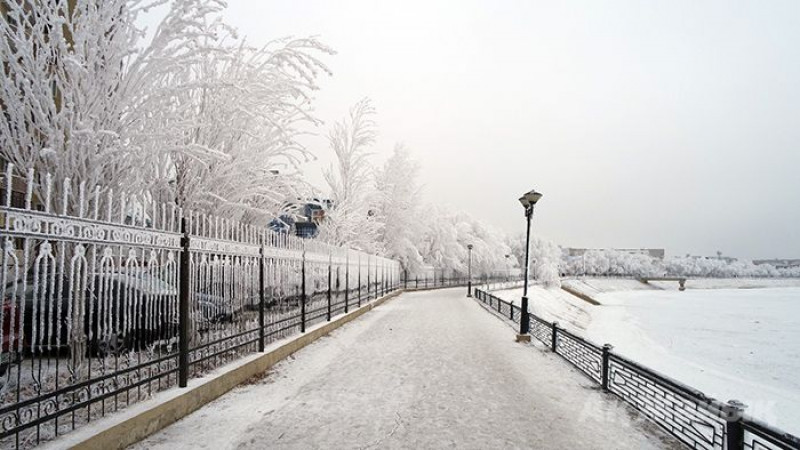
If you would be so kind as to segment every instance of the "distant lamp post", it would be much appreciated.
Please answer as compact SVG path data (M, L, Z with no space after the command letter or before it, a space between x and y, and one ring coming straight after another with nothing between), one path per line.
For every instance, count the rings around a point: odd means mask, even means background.
M521 306L520 329L517 339L518 342L530 342L530 337L529 333L530 327L530 322L527 291L528 291L528 274L531 224L531 220L536 203L541 199L542 194L532 190L523 195L519 200L525 210L526 221L526 239L525 250L524 269L523 273L524 283L522 302Z
M473 248L473 244L468 244L467 249L468 247L468 293L467 297L472 297L471 271L471 253Z
M506 266L506 282L509 282L510 280L510 266L509 259L511 255L510 254L506 254L505 256Z

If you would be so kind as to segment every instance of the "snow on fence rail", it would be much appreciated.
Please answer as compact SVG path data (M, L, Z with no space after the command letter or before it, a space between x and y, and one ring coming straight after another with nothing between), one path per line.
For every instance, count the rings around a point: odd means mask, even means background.
M777 450L800 449L800 438L770 426L744 414L742 405L735 401L724 403L706 396L701 392L613 352L613 347L608 344L602 347L566 331L555 322L551 323L529 312L531 321L530 334L602 387L604 391L615 395L634 407L690 448L712 450ZM518 324L522 313L520 308L512 302L507 302L485 291L476 288L473 296L487 308Z
M76 189L68 180L56 186L51 178L28 171L20 181L9 164L0 194L0 236L2 256L0 325L0 447L28 448L173 386L244 355L263 350L267 343L305 330L312 325L402 287L400 267L396 261L198 213L186 212L137 196L79 185Z

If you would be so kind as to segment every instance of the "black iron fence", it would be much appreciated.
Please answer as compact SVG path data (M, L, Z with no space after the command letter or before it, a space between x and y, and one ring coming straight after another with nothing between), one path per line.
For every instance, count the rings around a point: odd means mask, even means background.
M770 426L744 414L742 405L734 401L724 403L709 397L697 390L615 353L611 345L599 346L564 329L555 322L549 322L529 312L530 322L530 334L595 382L605 391L615 395L634 407L683 443L694 449L747 450L800 449L800 438ZM522 312L519 306L476 288L473 295L486 307L508 320L519 323Z
M0 211L0 231L2 270L0 284L0 349L0 446L22 448L34 446L173 386L186 386L187 380L248 354L261 351L274 340L298 333L404 286L404 281L397 261L287 235L217 217L210 217L151 202L148 198L64 183L56 186L48 176L38 177L31 171L24 175L25 201L12 201L12 168L9 164Z

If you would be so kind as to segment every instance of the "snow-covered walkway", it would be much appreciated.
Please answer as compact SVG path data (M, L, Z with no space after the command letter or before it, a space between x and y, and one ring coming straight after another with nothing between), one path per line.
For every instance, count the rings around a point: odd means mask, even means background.
M466 448L483 449L506 448L604 448L631 449L676 447L671 440L635 416L619 402L604 394L562 360L545 350L515 343L513 330L464 294L464 288L404 294L297 353L295 357L276 366L263 380L237 389L163 431L138 444L135 448L303 448Z

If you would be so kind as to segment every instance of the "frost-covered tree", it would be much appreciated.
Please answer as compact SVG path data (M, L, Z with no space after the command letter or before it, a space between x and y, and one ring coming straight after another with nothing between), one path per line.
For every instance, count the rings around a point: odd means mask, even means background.
M164 82L156 92L164 102L161 117L148 119L158 130L159 141L152 142L153 153L159 155L153 169L162 173L155 188L183 207L202 210L238 219L277 216L287 197L296 197L296 187L303 184L298 172L299 165L313 156L297 142L301 123L318 124L308 111L310 91L317 88L315 82L319 73L328 71L315 55L331 51L315 39L280 40L258 48L216 37L214 41L208 40L207 47L216 46L217 51L204 54L195 64L187 66Z
M217 1L177 0L172 2L159 32L149 45L142 42L144 33L136 24L139 16L151 7L166 2L137 0L33 2L29 0L8 0L3 2L5 18L0 24L0 56L4 62L4 81L0 90L0 103L4 113L0 121L0 149L4 158L22 169L35 169L40 176L50 172L57 180L68 179L89 186L124 186L127 191L142 190L143 164L152 156L143 151L140 138L142 129L135 124L140 118L158 112L149 107L148 100L158 77L169 77L174 69L192 62L198 53L197 38L212 37L216 28L209 17L221 10L223 4ZM41 199L43 183L36 183L37 193Z
M445 276L465 276L468 271L468 245L473 245L472 256L472 274L474 278L497 276L504 277L508 272L508 262L505 256L510 254L511 250L505 243L505 238L503 234L486 226L479 221L463 213L453 213L437 206L428 206L423 208L421 216L423 228L417 244L424 263L435 268Z
M327 71L315 55L331 51L314 39L277 41L259 49L241 43L221 18L225 5L222 0L87 0L36 2L29 0L5 0L0 30L0 56L3 60L4 80L0 89L0 153L22 171L33 168L41 176L50 172L57 180L72 179L74 183L143 193L184 206L220 212L245 211L273 207L287 187L297 183L292 177L296 162L308 156L295 141L297 121L311 121L306 106L318 72ZM137 24L140 16L152 7L167 4L166 13L150 38ZM55 182L53 196L58 199L60 183ZM41 199L44 183L34 185Z
M534 235L530 238L529 273L529 277L551 287L560 287L560 282L561 248L553 242L540 236ZM525 233L520 233L515 235L507 237L506 242L519 267L524 267L525 249Z
M463 243L459 242L457 230L451 219L452 215L437 205L428 205L423 207L421 216L422 220L423 230L418 241L417 247L425 264L444 270L447 275L467 274L467 248Z
M796 277L799 273L797 268L780 270L769 264L754 264L750 261L740 260L729 260L686 255L668 258L665 265L668 273L672 275L695 277L738 278L788 277Z
M423 260L418 247L419 237L424 225L421 221L420 213L420 194L417 180L419 168L419 164L411 158L410 152L402 145L398 144L395 148L393 154L375 175L377 191L376 217L381 226L378 232L378 238L384 247L386 256L400 261L403 268L411 273L418 271L423 266Z
M456 229L459 243L464 247L473 244L472 257L472 269L473 275L486 277L491 276L505 276L505 255L510 253L510 249L505 243L503 234L489 227L472 217L462 213L453 216L452 221Z
M329 144L336 156L336 163L323 174L330 189L333 206L321 229L321 237L337 245L346 245L368 252L379 252L378 237L380 224L377 219L376 203L378 202L370 162L370 147L374 144L377 134L377 127L374 119L375 111L369 99L365 97L351 108L348 118L334 124L329 134Z
M7 0L2 2L4 18L0 22L0 58L3 62L3 81L0 85L0 102L3 112L0 122L0 151L3 157L21 170L34 169L41 176L50 172L57 180L68 178L87 185L119 183L129 186L136 181L135 169L139 167L139 160L127 156L130 142L123 124L136 94L130 86L137 74L135 69L141 32L135 25L136 18L153 2L118 0L98 1L88 0L33 2L29 0ZM205 15L191 2L178 2L186 5L186 26ZM43 183L36 183L35 192L43 199Z
M564 272L572 275L611 276L627 276L632 277L655 276L664 276L665 268L661 261L646 254L609 249L598 249L596 250L588 250L580 256L566 257L563 263Z

